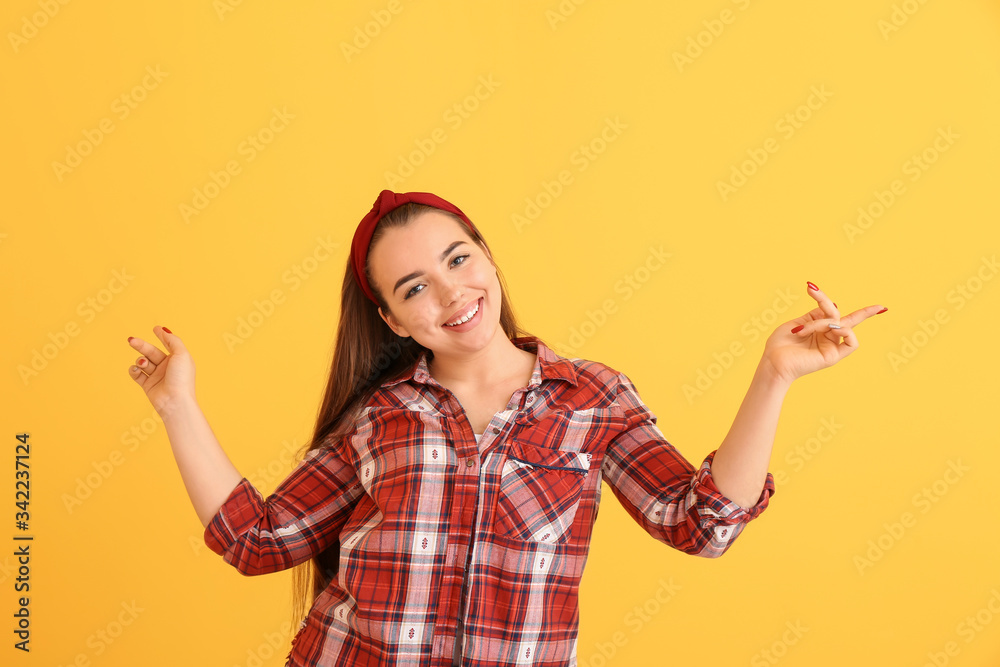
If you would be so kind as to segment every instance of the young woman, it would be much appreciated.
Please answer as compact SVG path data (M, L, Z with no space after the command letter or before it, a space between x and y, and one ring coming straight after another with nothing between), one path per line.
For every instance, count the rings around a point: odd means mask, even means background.
M302 620L307 596L312 604L292 643L287 666L473 665L477 667L577 665L578 591L604 481L636 522L654 538L686 553L711 558L723 555L747 524L766 508L775 484L767 470L783 397L796 377L833 365L859 347L853 327L884 308L869 306L842 317L826 293L806 283L817 308L779 326L770 336L746 396L723 443L695 469L666 439L627 375L600 362L562 356L518 327L501 274L482 234L460 209L431 193L383 191L356 230L342 288L340 321L329 380L312 438L292 473L266 499L236 470L216 440L195 399L194 363L182 340L165 327L153 327L166 352L137 337L128 341L141 355L129 371L162 418L187 491L204 526L206 544L245 575L259 575L311 562L311 580L297 579L296 618Z

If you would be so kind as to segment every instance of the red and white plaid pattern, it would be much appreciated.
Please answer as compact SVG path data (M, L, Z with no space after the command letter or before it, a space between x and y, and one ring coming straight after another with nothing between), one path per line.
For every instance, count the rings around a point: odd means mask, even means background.
M471 426L455 396L431 377L424 356L405 377L381 385L350 434L312 450L266 500L244 477L203 532L206 544L244 575L266 574L301 564L340 538L339 573L316 601L293 641L286 666L451 666L462 606L462 590L468 574L461 649L463 664L470 667L575 666L578 625L578 592L604 481L629 514L652 537L686 553L711 558L723 555L748 522L765 510L775 485L770 473L756 505L744 509L718 492L711 475L712 450L696 470L665 438L628 376L598 362L560 356L534 336L513 339L517 347L538 354L532 377L494 417L477 445Z

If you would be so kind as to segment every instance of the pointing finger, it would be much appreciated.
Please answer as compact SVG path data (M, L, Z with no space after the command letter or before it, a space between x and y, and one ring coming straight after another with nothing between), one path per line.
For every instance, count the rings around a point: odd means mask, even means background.
M846 322L848 326L855 326L866 319L874 315L886 312L888 309L880 305L872 305L853 312L847 316L841 318L842 324Z

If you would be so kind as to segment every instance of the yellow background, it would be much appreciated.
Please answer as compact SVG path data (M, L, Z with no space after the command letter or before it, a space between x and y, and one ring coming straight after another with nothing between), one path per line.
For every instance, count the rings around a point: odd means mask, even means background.
M168 3L14 1L0 9L4 174L0 246L4 323L1 433L6 440L0 663L17 665L281 665L288 650L291 572L246 579L205 547L161 423L127 370L137 357L125 341L165 324L182 337L198 364L198 399L234 464L269 494L291 468L281 454L308 438L327 374L350 235L381 189L433 191L461 207L482 228L503 268L522 324L564 354L602 361L630 375L670 440L694 464L722 443L771 330L813 307L804 282L811 279L847 312L876 303L890 308L856 327L861 348L834 367L800 378L785 399L769 469L784 476L769 507L717 561L690 557L650 538L627 516L607 487L581 590L579 665L851 665L1000 665L1000 603L997 524L996 329L1000 281L995 280L1000 100L1000 6L995 2L641 2L407 2L301 3ZM31 433L31 656L14 650L14 435ZM717 187L770 139L777 150L725 199ZM240 171L187 223L181 211L232 160ZM898 179L905 189L860 235L847 230ZM283 299L239 345L226 342L276 289ZM643 272L652 248L671 254L654 272ZM88 477L98 482L81 503L65 504ZM714 376L701 396L685 396L701 372ZM56 167L77 146L87 154L69 171ZM857 564L879 541L888 548L866 568ZM294 116L268 137L275 108ZM950 127L954 141L938 154L934 138ZM779 120L797 112L802 120L791 137ZM252 154L243 142L259 134L271 141ZM677 593L661 604L656 591L672 580ZM587 328L607 299L616 311ZM925 153L934 163L914 173L912 159ZM793 295L780 314L771 309L781 293ZM945 474L952 463L968 468L960 478ZM420 164L397 180L401 161ZM114 129L86 146L102 123ZM735 342L744 354L719 362ZM619 289L629 275L642 289ZM538 213L519 228L513 216ZM288 281L297 266L308 279Z

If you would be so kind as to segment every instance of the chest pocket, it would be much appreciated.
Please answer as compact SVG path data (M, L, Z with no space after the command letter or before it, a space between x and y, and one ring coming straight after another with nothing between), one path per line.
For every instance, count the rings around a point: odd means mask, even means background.
M561 543L567 540L584 490L591 457L589 453L547 449L512 439L501 472L494 523L494 533L516 540L530 542Z

